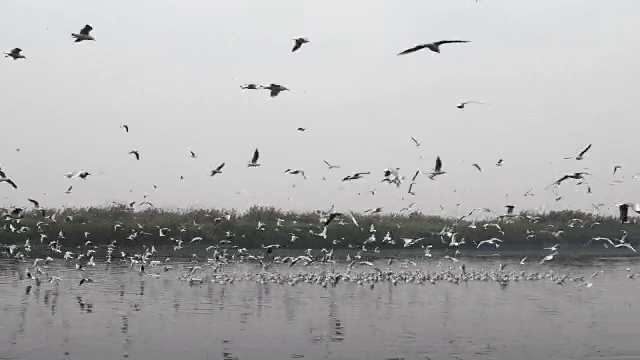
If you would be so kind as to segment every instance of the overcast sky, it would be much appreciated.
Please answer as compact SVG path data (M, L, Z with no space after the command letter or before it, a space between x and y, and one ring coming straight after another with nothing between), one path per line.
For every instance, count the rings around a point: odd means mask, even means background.
M640 92L639 1L515 0L406 0L400 1L218 0L61 1L25 0L0 2L0 49L22 48L27 60L0 59L0 166L19 186L18 191L0 182L0 206L28 206L27 198L36 198L46 207L107 205L114 201L139 201L146 193L152 202L161 207L208 207L245 209L253 204L305 210L335 206L340 210L362 211L377 206L393 212L415 202L425 213L455 215L483 205L501 212L507 203L521 209L591 209L591 204L640 201L639 181L632 176L640 172L637 107ZM594 175L587 178L593 193L569 180L556 193L543 189L563 175L587 168ZM468 44L443 45L440 55L426 49L403 57L396 54L413 45L445 39L471 40ZM431 180L418 176L412 197L406 191L415 170L432 171L436 156L441 156L446 174ZM242 91L240 84L275 82L291 89L272 99L267 91ZM396 166L407 179L400 189L381 183L383 169ZM86 24L91 24L96 42L74 43L69 33L78 31ZM339 180L355 171L372 171L370 176L346 184ZM94 175L85 180L66 180L64 174L85 169ZM256 146L261 151L260 168L246 168ZM594 146L582 161L562 159L577 154L590 142ZM292 54L294 37L308 37L311 42ZM304 169L309 179L283 174L286 168ZM487 104L455 108L463 100L480 100ZM211 178L209 171L225 161L224 173ZM328 171L323 159L342 167ZM127 152L139 149L139 162ZM623 167L614 177L611 172L617 163ZM422 144L418 149L410 139L413 135ZM471 166L475 162L483 168L482 174ZM494 166L500 157L505 160L502 167ZM522 196L530 188L536 196ZM190 159L189 148L199 157ZM119 126L129 124L129 134ZM73 183L72 195L64 192ZM611 186L613 179L626 182Z

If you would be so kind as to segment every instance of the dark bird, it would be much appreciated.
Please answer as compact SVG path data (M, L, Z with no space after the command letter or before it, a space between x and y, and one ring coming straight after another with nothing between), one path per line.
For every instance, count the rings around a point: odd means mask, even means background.
M301 48L303 44L311 42L306 38L301 38L292 39L294 40L294 45L292 49L292 52L294 52Z
M326 221L325 220L324 226L328 226L336 217L344 215L342 213L334 212L335 213L331 213Z
M258 163L259 155L259 150L256 148L254 152L253 156L251 160L248 164L247 166L250 167L257 167L261 165Z
M219 165L219 166L212 170L211 171L210 176L213 176L217 174L221 174L222 172L223 167L225 166L225 162L224 162Z
M301 127L299 127L298 126L297 131L299 131L303 132L307 130L308 129Z
M442 170L442 162L439 156L438 155L436 161L435 165L434 170L429 176L429 177L432 181L436 176L441 175L447 173L443 171Z
M613 175L615 175L618 170L621 169L622 166L618 165L615 165L613 169Z
M72 33L71 35L74 39L75 37L75 42L79 42L87 40L90 40L95 41L95 37L94 39L90 34L90 32L94 29L89 25L85 25L80 31L79 33Z
M345 181L349 181L359 179L363 177L363 175L367 175L371 173L369 172L358 172L360 173L355 173L351 175L347 176L342 179L343 183Z
M79 283L79 287L80 286L86 283L92 283L93 281L92 279L88 278L82 278Z
M420 147L421 144L420 144L418 140L413 137L411 137L411 139L414 143L417 146L415 147Z
M507 214L513 214L513 212L515 208L515 206L513 205L508 205L504 206L507 208Z
M189 150L191 158L197 158L196 154L191 150Z
M139 152L137 150L133 150L128 153L131 154L135 156L137 161L138 159L139 161L140 157Z
M471 165L476 168L479 172L482 172L482 170L480 166L478 164L475 163Z
M18 189L17 185L15 183L12 179L4 177L6 178L0 178L0 182L5 182L12 186L14 189Z
M466 102L462 102L455 106L459 109L464 109L467 104L485 104L484 102L476 101L464 101Z
M21 59L26 59L26 57L25 56L21 54L22 49L18 48L13 48L9 53L5 53L6 57L10 57L14 59L14 60Z
M592 146L592 144L589 144L588 146L581 151L577 157L574 158L577 160L582 160L587 152ZM563 159L571 159L575 157L573 157L566 157Z
M124 128L127 133L129 132L129 126L127 124L123 124L122 126L121 124L121 128Z
M457 43L467 43L471 41L464 40L445 40L424 44L418 45L400 52L398 55L403 55L415 52L425 48L437 53L440 53L440 46L444 44Z
M496 166L502 166L503 164L503 159L499 159L499 160L496 164Z
M28 201L32 203L36 209L40 207L39 202L33 199L28 199Z
M6 178L6 175L4 171L2 171L1 167L0 170L0 178Z
M552 184L553 185L559 185L564 181L568 179L573 179L580 180L584 178L584 175L592 175L586 172L576 172L574 173L565 175Z
M268 86L261 86L261 90L262 89L270 90L270 97L274 97L278 96L280 92L285 91L289 91L289 89L284 86L278 84L272 83Z

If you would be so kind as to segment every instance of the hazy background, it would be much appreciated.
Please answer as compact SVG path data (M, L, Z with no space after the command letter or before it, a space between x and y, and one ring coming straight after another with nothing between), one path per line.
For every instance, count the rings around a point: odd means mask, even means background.
M0 1L0 50L21 47L27 60L0 59L0 167L19 185L18 191L0 182L0 206L28 206L27 198L36 198L46 207L99 205L137 200L147 193L155 206L245 208L254 204L305 210L332 206L359 211L383 205L385 211L396 211L414 202L427 213L454 215L483 205L501 211L508 202L520 209L591 209L591 204L638 201L639 152L635 142L639 128L635 109L640 91L639 2L471 0L335 1L274 0L266 1L54 1ZM560 202L553 191L542 190L563 174L586 169L595 174L588 179L593 193L569 180L559 190ZM425 50L403 57L395 54L416 44L446 39L471 40L469 44L443 45L441 55ZM415 169L432 170L436 155L441 156L446 174L433 181L422 175L414 187L415 197L406 192ZM271 99L267 91L241 91L241 84L276 82L292 89ZM384 167L400 167L408 182L401 188L380 184ZM74 43L70 35L87 24L93 25L96 42ZM372 176L348 184L339 180L354 171L372 171ZM93 174L87 181L65 179L64 173L86 169ZM563 160L564 156L575 156L588 142L594 145L583 161ZM245 167L256 146L261 150L260 168ZM291 54L292 39L303 35L312 41ZM471 105L461 111L455 105L464 100L484 100L491 106ZM309 179L282 174L286 168L305 169ZM210 178L209 171L224 161L224 174ZM323 159L342 167L327 171ZM140 162L127 153L132 149L140 150ZM614 178L612 171L615 164L624 166ZM481 174L470 165L475 162L484 168ZM75 186L71 195L63 193L71 183ZM199 158L191 160L188 149L195 151ZM522 196L531 187L535 197ZM415 148L411 135L423 144ZM611 180L627 180L612 187ZM128 123L129 133L118 127ZM503 157L504 167L494 166Z

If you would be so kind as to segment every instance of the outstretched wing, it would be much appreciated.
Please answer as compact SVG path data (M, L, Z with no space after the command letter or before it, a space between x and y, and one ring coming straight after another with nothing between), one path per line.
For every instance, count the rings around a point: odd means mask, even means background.
M256 148L253 155L251 162L253 163L257 163L257 162L259 158L259 150Z
M81 29L80 34L83 35L88 36L91 30L93 30L93 28L89 25L87 24Z
M293 47L292 50L292 52L294 52L301 48L302 44L302 42L296 39Z
M471 41L461 40L441 40L443 41L438 41L434 43L437 46L444 45L442 44L459 43L467 43Z
M435 172L440 172L442 168L442 162L439 156L438 156L436 160L435 168Z
M427 47L429 45L427 44L420 44L422 45L417 45L411 48L405 50L397 54L399 55L403 55L412 53L420 50Z
M216 169L216 171L221 171L224 166L225 166L225 162L221 163Z
M579 157L582 157L592 146L592 144L589 144L585 149L580 152Z

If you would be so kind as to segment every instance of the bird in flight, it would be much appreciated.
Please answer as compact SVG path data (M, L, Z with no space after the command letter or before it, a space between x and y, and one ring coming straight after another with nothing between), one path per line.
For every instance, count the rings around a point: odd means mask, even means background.
M588 144L579 154L578 156L574 157L566 157L563 159L571 159L575 158L577 160L581 160L585 157L584 156L589 150L592 146L592 144Z
M285 91L289 91L289 89L284 86L278 84L272 83L268 86L261 86L261 90L262 89L270 90L270 97L274 97L278 96L280 92Z
M342 179L343 182L348 181L359 179L363 177L363 175L367 175L371 173L369 172L359 172L351 175L347 176Z
M323 160L326 165L328 166L329 170L332 170L334 168L340 168L340 166L333 165L329 163L325 160Z
M140 156L138 150L133 150L128 153L131 154L135 156L136 160L139 160L140 158Z
M217 174L221 174L222 172L223 167L225 166L225 162L223 162L216 168L212 170L210 176L213 176Z
M434 180L435 177L439 175L445 174L447 172L442 171L442 162L439 156L437 156L436 163L434 169L434 170L428 177L432 180Z
M466 105L471 104L485 104L484 102L476 101L464 101L466 102L462 102L455 106L459 109L464 109Z
M298 131L303 132L307 130L307 129L302 127L298 127L297 130Z
M74 39L75 37L75 42L79 42L87 40L95 41L95 38L89 34L94 29L89 25L85 25L80 31L79 33L72 33L71 35Z
M10 57L14 59L14 60L21 59L26 59L26 57L25 56L21 54L22 49L18 48L13 48L9 53L5 53L6 57Z
M285 173L288 173L292 175L296 175L298 174L302 175L304 179L308 179L307 178L304 171L303 170L295 169L287 169L286 168Z
M584 175L592 175L586 172L576 172L572 174L567 174L562 177L552 184L553 185L559 185L564 181L568 179L573 179L580 180L584 178Z
M127 133L129 132L129 126L126 124L124 124L119 127L124 128Z
M503 159L499 159L500 160L496 163L496 167L497 166L499 167L503 165Z
M472 164L472 166L478 170L480 172L482 172L482 170L480 166L476 163Z
M419 141L413 137L411 137L411 139L414 143L417 146L415 147L420 147L421 145Z
M256 90L261 89L261 86L256 84L248 84L244 85L241 85L241 89L248 90Z
M618 170L622 168L623 167L619 165L615 165L613 169L613 175L615 175Z
M300 38L293 39L294 41L294 45L292 49L292 52L294 52L298 50L302 47L303 44L311 42L306 38L304 38L300 37Z
M628 221L628 213L629 207L632 207L633 209L636 213L640 213L640 204L624 203L620 204L615 205L618 206L619 210L619 220L623 223L627 223Z
M412 53L426 48L436 53L440 53L440 46L445 44L456 43L467 43L471 41L464 40L444 40L440 41L424 44L417 45L411 48L404 50L397 55L403 55Z
M191 158L197 158L196 154L191 150L189 150Z
M247 166L250 167L257 167L261 165L258 163L259 155L259 150L256 148L254 152L253 156L251 160L248 164Z

